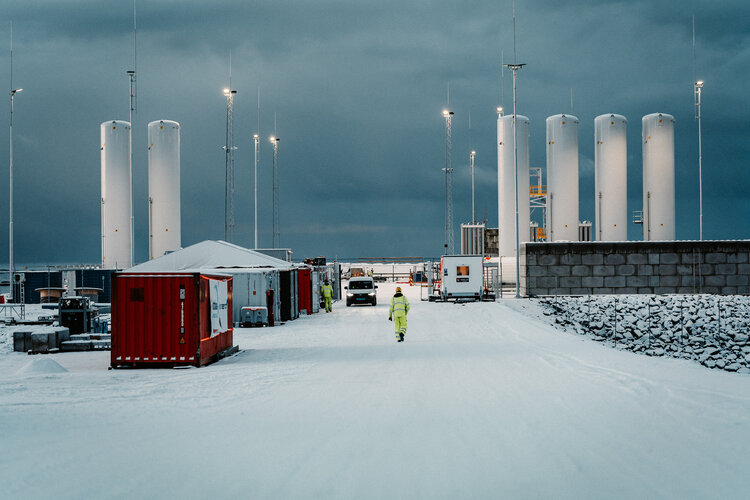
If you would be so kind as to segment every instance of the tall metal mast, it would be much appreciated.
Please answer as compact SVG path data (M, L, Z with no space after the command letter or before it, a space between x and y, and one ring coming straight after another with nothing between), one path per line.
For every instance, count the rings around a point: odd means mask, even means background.
M699 240L703 241L703 205L702 182L702 142L701 119L701 105L702 89L705 82L696 79L695 59L695 18L693 15L693 65L694 97L695 115L698 125L698 159L699 181Z
M471 181L472 179L472 224L476 224L475 203L475 194L474 171L474 165L475 161L476 151L472 150L470 153Z
M231 72L231 51L230 56L229 87L225 88L223 92L226 98L226 143L223 148L225 151L225 213L224 236L225 241L232 243L234 240L234 230L235 226L234 211L234 151L238 148L234 146L233 132L234 134L233 121L233 102L237 91L232 89Z
M453 170L451 166L452 134L452 118L454 113L446 109L442 111L445 119L445 166L443 169L445 172L445 197L446 201L445 214L445 247L447 256L455 254L454 243L453 209L452 190L452 176Z
M273 248L279 248L280 246L279 211L279 197L278 174L278 149L280 138L276 136L271 136L270 141L272 143L273 153Z
M258 88L257 113L257 132L253 135L254 147L254 245L254 249L258 249L258 185L257 183L258 163L260 148L260 88Z

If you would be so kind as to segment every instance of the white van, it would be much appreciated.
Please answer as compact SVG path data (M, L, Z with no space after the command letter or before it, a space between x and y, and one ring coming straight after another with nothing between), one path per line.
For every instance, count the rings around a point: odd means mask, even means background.
M377 287L374 283L373 278L364 276L362 277L355 277L350 279L348 284L345 288L347 292L346 295L346 305L350 306L353 304L370 304L374 306L377 304L376 291Z
M443 300L472 299L477 300L482 300L484 280L483 257L480 255L452 255L441 257L440 280L440 295Z

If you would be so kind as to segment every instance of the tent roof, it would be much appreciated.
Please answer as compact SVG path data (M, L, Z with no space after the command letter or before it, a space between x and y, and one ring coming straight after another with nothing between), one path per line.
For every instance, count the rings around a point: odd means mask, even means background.
M129 272L164 272L207 269L216 270L236 268L264 268L287 269L294 267L291 263L223 241L207 240L137 265L127 270Z

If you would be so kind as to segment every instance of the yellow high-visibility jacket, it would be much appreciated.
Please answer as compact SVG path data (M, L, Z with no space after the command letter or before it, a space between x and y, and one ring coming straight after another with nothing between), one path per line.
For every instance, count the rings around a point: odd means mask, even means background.
M410 308L408 299L401 293L396 293L398 294L394 295L391 301L389 312L389 317L395 316L406 316L408 313Z
M324 298L331 298L333 294L333 289L331 285L329 284L324 284L321 288L321 293Z

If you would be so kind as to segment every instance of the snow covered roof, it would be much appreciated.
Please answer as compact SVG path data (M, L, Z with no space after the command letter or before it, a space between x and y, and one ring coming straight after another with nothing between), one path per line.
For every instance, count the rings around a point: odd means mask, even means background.
M248 249L223 241L207 240L137 265L127 270L129 272L162 272L190 270L215 270L237 268L265 268L288 269L294 267L291 263Z

